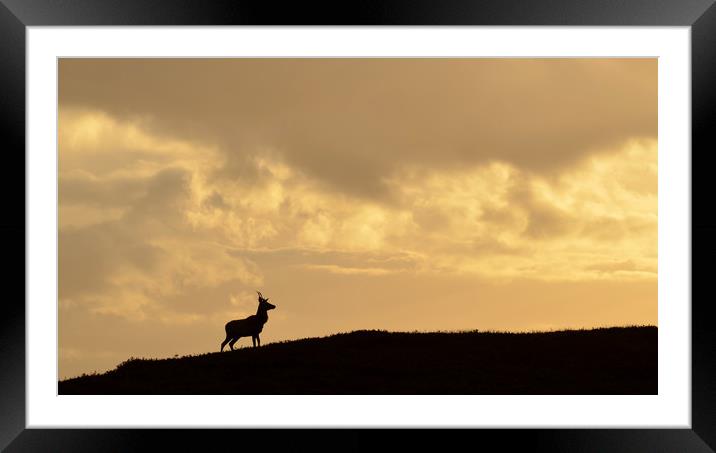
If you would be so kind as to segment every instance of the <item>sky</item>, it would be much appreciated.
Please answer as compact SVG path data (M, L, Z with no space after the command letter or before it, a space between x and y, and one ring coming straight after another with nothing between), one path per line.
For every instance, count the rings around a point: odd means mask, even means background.
M219 350L226 322L256 313L258 289L276 305L261 336L264 343L364 329L403 331L468 330L540 330L657 323L657 59L65 59L59 59L59 232L59 378L110 369L130 357L171 357Z

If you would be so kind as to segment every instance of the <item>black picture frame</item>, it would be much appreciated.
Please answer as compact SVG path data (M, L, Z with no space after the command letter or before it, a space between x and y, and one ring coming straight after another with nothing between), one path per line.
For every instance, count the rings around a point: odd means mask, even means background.
M154 25L415 25L462 26L466 25L639 26L691 26L692 102L692 389L691 429L577 429L463 430L436 438L432 432L411 430L408 436L399 431L335 430L328 432L283 430L284 436L254 431L241 432L243 446L254 440L268 449L329 449L343 451L400 445L401 450L415 446L439 448L465 441L474 445L489 445L495 440L503 451L528 448L555 451L650 451L708 452L716 450L716 339L710 314L711 297L695 297L710 270L706 261L716 250L716 213L705 204L710 199L707 157L714 146L712 129L716 123L716 11L713 0L632 0L624 3L607 0L551 0L529 1L507 0L402 0L335 2L314 1L277 3L272 1L132 0L0 0L0 114L3 126L3 162L7 172L0 180L5 210L0 222L7 267L1 275L6 284L0 331L0 446L8 451L140 451L154 449L158 440L164 450L186 451L205 450L236 442L236 432L225 430L26 429L25 392L25 264L25 198L17 195L25 185L25 36L27 26Z

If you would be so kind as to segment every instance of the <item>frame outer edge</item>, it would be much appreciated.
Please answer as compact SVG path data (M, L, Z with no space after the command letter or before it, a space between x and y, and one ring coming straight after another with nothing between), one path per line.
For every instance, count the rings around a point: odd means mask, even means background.
M0 414L0 450L9 444L25 427L26 420L25 379L25 187L25 55L26 42L25 26L5 5L0 4L0 61L2 65L0 72L0 115L3 132L3 166L9 170L0 180L0 193L4 194L3 203L7 210L0 219L0 233L2 237L6 268L2 275L3 287L10 290L2 300L2 315L0 319ZM19 192L19 184L23 186L22 197Z
M692 56L692 248L692 428L712 449L716 449L716 331L713 326L713 316L712 297L706 297L711 291L706 282L712 281L713 258L716 253L716 217L712 201L713 185L712 166L708 164L708 157L716 146L713 128L716 122L716 3L712 5L692 26L691 34ZM698 288L704 288L699 298L693 296ZM698 237L699 248L693 245Z
M6 3L19 4L13 0L3 0L0 4L0 56L3 66L0 76L3 88L0 92L0 116L7 128L5 155L10 160L9 165L21 164L25 177L25 25L7 8ZM19 433L23 438L30 434L41 435L41 431L29 430L25 432L25 318L23 285L22 296L4 303L4 316L0 320L0 355L3 365L0 370L0 445L4 449ZM713 82L716 78L716 6L712 0L699 3L708 7L692 24L692 150L699 149L703 157L713 147L712 125L716 123L716 89ZM692 431L713 449L716 443L716 341L705 302L701 305L692 302L692 372ZM712 256L716 249L716 215L709 212L703 201L708 201L707 166L693 165L694 161L700 162L701 157L692 151L692 242L698 235L701 251L692 250L694 258ZM22 252L22 271L17 265L3 276L9 287L17 287L20 280L24 281L25 209L23 200L12 200L11 206L19 216L0 219L0 228L5 233L6 249L19 256ZM71 5L65 12L53 17L51 11L37 12L37 1L28 1L28 9L20 11L29 22L48 25L87 24L94 21L107 23L106 15L112 12L110 7L99 16L78 18L82 15ZM646 20L625 20L633 25L646 24L656 25L683 24L683 12L678 18L669 20L653 16ZM570 14L565 14L567 21L554 20L554 12L550 21L549 15L533 19L535 26L540 22L586 24L584 19L569 20ZM118 20L125 25L143 22L142 18L126 12ZM7 194L17 193L17 187L11 178L0 181ZM703 282L706 275L693 266L692 286L697 274ZM697 218L694 208L700 200L703 206ZM183 22L181 18L169 16L169 21ZM254 22L251 17L244 17L242 22ZM618 24L624 20L616 19L608 22ZM485 22L500 21L495 16ZM472 22L474 13L466 19ZM697 8L691 4L691 13ZM22 235L23 241L16 240Z
M327 0L310 0L302 2L279 2L271 0L158 0L151 2L139 0L0 0L5 3L24 24L31 26L50 25L295 25L528 25L606 26L689 26L709 7L713 0L633 0L622 2L610 0L545 0L535 1L513 0L444 0L438 3L433 0L365 0L349 2L335 2Z

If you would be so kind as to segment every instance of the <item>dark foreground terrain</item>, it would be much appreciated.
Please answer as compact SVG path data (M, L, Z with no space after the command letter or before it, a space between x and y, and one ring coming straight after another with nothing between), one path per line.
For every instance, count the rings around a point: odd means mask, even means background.
M393 333L382 331L359 331L325 337L270 344L254 349L246 348L228 352L159 360L131 359L105 374L84 376L59 382L59 394L657 394L657 327L627 327L538 333L501 333L479 332L442 333Z

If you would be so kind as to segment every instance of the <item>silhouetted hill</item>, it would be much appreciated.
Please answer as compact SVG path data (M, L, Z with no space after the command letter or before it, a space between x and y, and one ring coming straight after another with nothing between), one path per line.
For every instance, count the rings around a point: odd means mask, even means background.
M534 333L459 332L455 333L394 333L382 331L358 331L326 337L268 344L256 349L244 348L235 351L161 360L131 359L105 374L84 376L59 382L59 394L657 394L657 327L627 327Z

